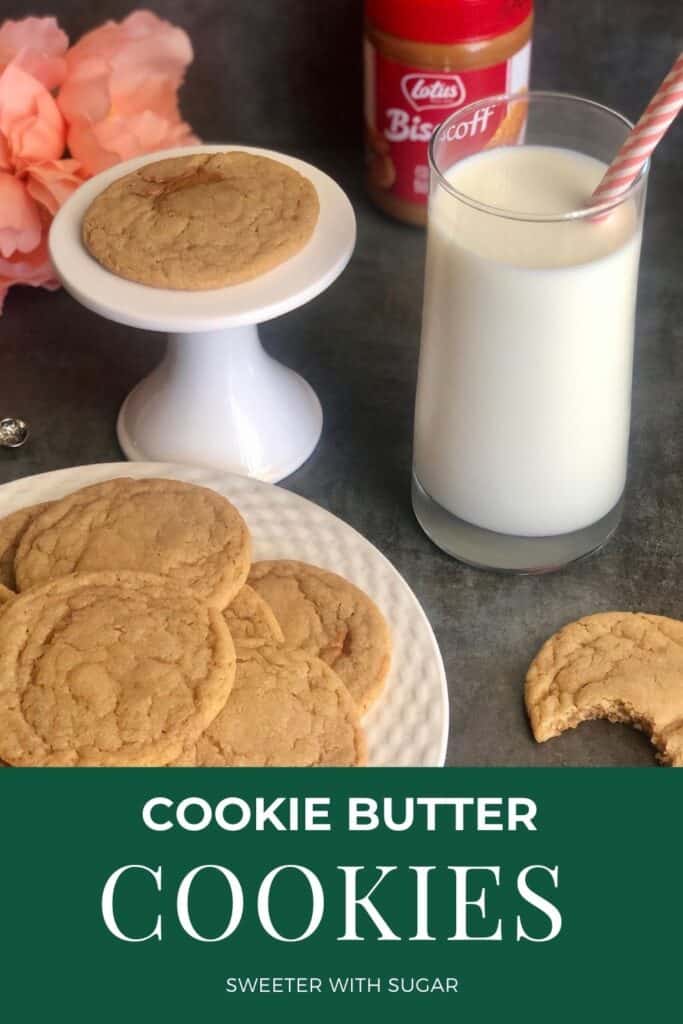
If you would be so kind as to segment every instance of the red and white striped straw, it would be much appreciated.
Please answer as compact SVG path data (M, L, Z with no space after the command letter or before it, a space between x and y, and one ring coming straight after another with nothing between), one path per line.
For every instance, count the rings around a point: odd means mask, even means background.
M683 52L678 58L619 151L593 194L593 199L603 201L618 197L630 186L680 110L683 106Z

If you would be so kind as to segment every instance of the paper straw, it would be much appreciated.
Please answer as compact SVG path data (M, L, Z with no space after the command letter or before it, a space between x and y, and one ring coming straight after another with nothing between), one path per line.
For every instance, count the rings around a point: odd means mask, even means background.
M678 58L612 162L593 194L593 199L602 201L617 197L628 189L663 136L683 105L683 52Z

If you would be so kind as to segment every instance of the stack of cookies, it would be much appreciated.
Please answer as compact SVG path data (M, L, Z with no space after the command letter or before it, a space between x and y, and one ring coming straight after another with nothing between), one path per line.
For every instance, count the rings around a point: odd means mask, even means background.
M311 766L364 764L366 751L360 717L379 695L389 667L390 639L386 621L370 598L341 576L295 561L251 562L251 541L246 523L230 501L211 490L171 480L117 479L83 489L56 502L24 509L0 521L0 759L11 766L99 766Z

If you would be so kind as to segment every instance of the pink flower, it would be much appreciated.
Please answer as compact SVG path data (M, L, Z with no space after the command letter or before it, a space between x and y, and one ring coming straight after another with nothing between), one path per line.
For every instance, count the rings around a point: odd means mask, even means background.
M6 20L0 27L0 72L11 63L30 74L44 85L49 91L60 85L66 73L66 62L64 58L68 45L68 37L57 25L56 19L29 17L19 21Z
M58 103L68 125L68 148L90 176L122 160L164 148L188 144L197 141L187 124L181 120L176 95L193 54L187 33L143 9L132 14L120 23L109 22L85 35L67 53L67 73L58 96Z
M13 284L20 284L46 288L51 291L59 288L60 284L54 273L47 249L47 236L45 232L38 247L30 253L25 255L17 253L10 259L0 258L0 313L8 290Z
M27 72L13 58L0 74L0 309L9 286L19 283L50 287L58 286L47 252L46 235L53 215L61 204L82 181L76 160L62 159L65 142L65 126L56 102L43 83Z
M59 287L47 252L47 234L53 216L84 178L129 157L197 141L178 111L177 93L193 54L187 33L147 11L136 11L119 24L112 21L87 34L67 52L68 40L53 18L27 18L0 24L0 309L9 286L17 283L54 288ZM63 157L67 142L72 158ZM51 94L59 87L57 101Z

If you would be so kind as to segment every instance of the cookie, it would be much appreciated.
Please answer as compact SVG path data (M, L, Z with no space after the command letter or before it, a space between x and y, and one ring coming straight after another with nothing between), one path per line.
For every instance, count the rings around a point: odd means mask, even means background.
M72 572L92 572L112 570L142 571L168 576L214 606L223 609L244 584L250 566L250 538L245 522L228 500L211 490L178 481L155 479L116 479L85 488L53 504L39 515L24 533L15 557L15 574L20 591Z
M38 515L48 508L50 503L43 503L21 509L0 520L0 584L12 591L16 589L14 562L19 543L24 533Z
M224 617L229 628L235 645L242 649L281 644L284 642L284 637L280 626L270 606L248 585L244 585L224 612Z
M224 706L234 683L235 653L229 631L221 613L197 600L190 592L167 579L146 574L108 572L68 576L19 595L0 612L0 759L18 766L94 766L163 765L179 755L185 744L195 741Z
M314 185L306 178L282 162L241 151L181 156L151 163L115 181L96 198L86 212L81 230L84 244L95 259L114 274L139 283L162 288L194 290L217 288L244 282L276 267L300 251L311 237L319 215L319 201Z
M288 646L320 658L333 668L345 684L362 713L379 697L390 664L390 637L387 624L378 608L366 594L342 577L301 561L259 561L252 566L248 582L269 604L282 628Z
M600 718L630 723L648 733L663 763L683 768L683 622L659 616L641 613L612 612L593 615L567 625L544 644L529 668L525 686L526 705L535 738L541 743L589 719Z
M1 607L15 596L14 592L0 583L0 607Z
M223 710L194 745L187 745L176 766L291 767L358 766L366 762L365 743L356 706L338 676L320 659L282 648L243 649L237 642L237 668L234 688Z

